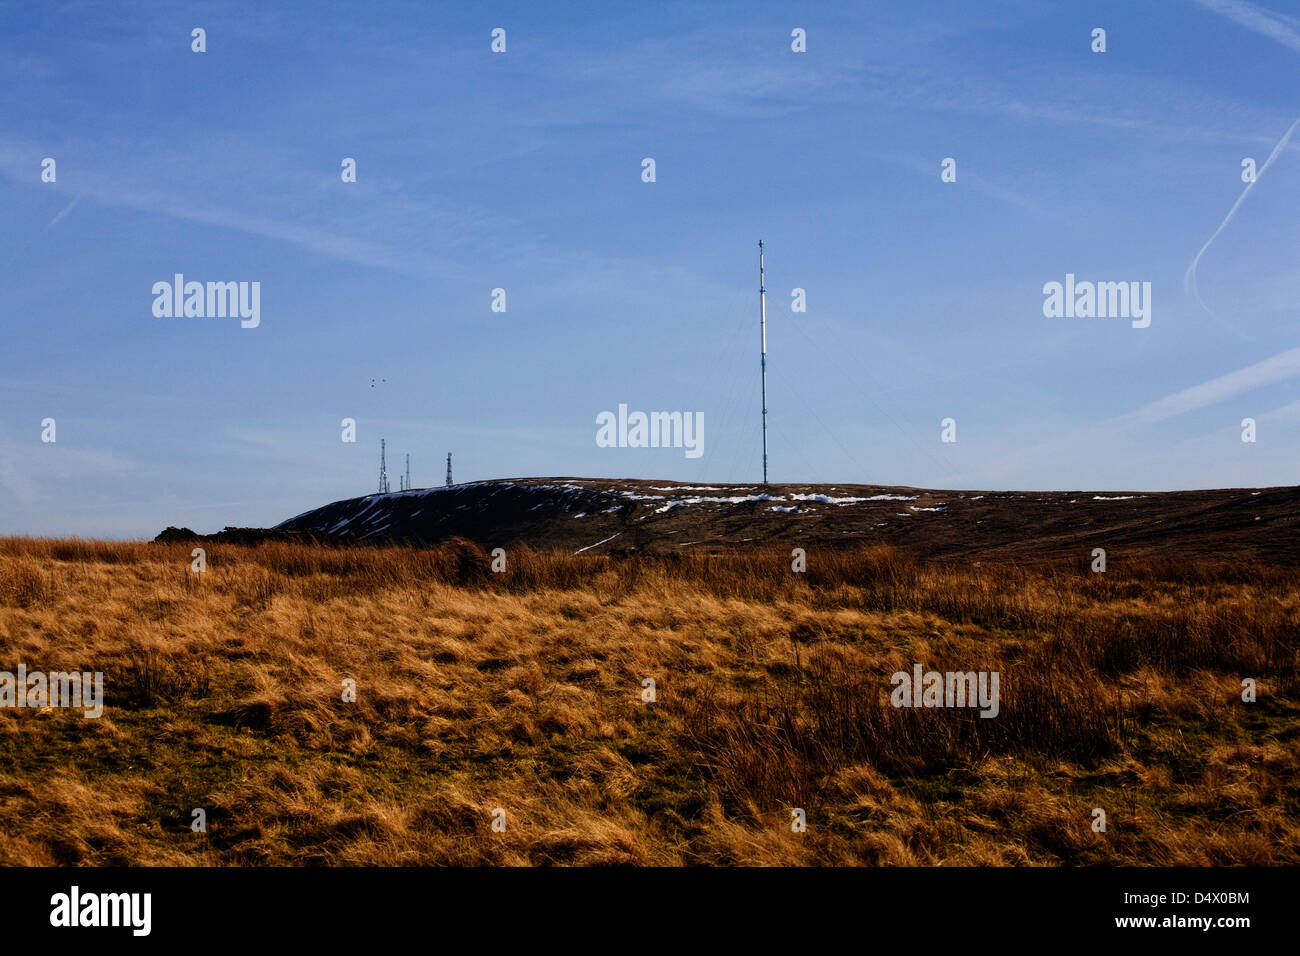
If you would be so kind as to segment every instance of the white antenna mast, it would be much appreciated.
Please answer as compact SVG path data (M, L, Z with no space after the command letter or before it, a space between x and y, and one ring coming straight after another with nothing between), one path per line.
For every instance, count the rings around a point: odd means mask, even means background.
M768 485L768 453L766 423L767 412L766 403L766 340L764 268L763 241L759 239L760 265L760 319L761 341L762 397L762 432L763 454L763 484Z

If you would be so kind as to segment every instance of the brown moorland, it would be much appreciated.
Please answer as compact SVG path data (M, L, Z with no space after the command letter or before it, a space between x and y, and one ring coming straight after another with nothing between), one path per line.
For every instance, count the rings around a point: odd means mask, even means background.
M0 538L0 669L102 670L105 714L93 720L71 711L0 708L0 864L163 864L538 864L1197 865L1300 864L1300 584L1294 569L1255 563L1152 559L1093 574L1084 560L1055 566L917 560L887 545L809 552L806 573L792 573L789 548L716 554L612 556L509 549L503 574L478 546L458 540L433 548L207 543L207 572L191 571L191 543L158 544ZM961 708L893 708L889 676L916 663L938 671L999 671L1001 697L996 719ZM207 833L191 832L192 809L206 810ZM791 809L806 811L807 832L791 832ZM1242 702L1242 679L1257 681L1258 700ZM1094 808L1106 811L1106 832L1093 831ZM356 680L357 701L342 700L345 679ZM655 680L656 701L642 701L644 679ZM506 832L491 829L495 809L505 810Z
M1047 561L1104 547L1112 565L1175 556L1181 560L1239 561L1300 567L1300 487L1216 489L1164 492L1114 491L977 491L848 484L706 484L630 479L522 478L484 481L340 500L282 521L270 535L305 536L340 542L435 544L460 536L488 548L522 546L597 554L749 551L762 545L836 550L885 543L917 557L967 560ZM269 533L245 529L223 537L252 541Z

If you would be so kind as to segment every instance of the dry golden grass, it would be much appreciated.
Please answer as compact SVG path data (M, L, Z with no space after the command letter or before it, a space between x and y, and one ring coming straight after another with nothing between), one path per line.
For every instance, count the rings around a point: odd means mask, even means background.
M670 558L608 558L511 551L505 574L492 574L484 552L462 541L435 550L209 545L207 573L191 572L190 545L0 539L0 669L103 670L106 710L98 721L62 710L0 709L0 864L651 864L866 864L870 865L1293 864L1300 862L1300 580L1284 568L1163 564L1123 573L918 563L886 548L810 556L808 574L792 574L786 552ZM888 704L889 675L918 662L934 670L999 670L1002 712L994 720L956 709L896 709ZM1259 701L1242 703L1241 678L1258 680ZM191 809L206 810L208 832L190 832ZM807 811L807 833L791 832L791 808ZM1092 832L1092 808L1106 810L1107 832ZM343 679L356 680L358 701L342 701ZM657 702L640 699L645 677L656 681ZM505 833L490 827L497 807L506 811Z

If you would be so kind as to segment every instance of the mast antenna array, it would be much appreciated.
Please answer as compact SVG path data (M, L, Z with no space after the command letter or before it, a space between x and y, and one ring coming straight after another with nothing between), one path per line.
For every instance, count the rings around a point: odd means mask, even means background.
M385 440L381 438L381 456L379 482L379 494L385 494L389 493L390 489L389 481L386 472L386 444Z
M450 488L453 484L452 471L452 456L450 451L447 456L446 486Z

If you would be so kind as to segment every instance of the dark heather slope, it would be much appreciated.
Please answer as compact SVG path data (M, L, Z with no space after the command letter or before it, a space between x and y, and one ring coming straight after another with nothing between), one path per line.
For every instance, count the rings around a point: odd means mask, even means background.
M524 544L590 554L710 552L766 546L821 548L886 542L916 556L1018 560L1086 560L1094 547L1105 548L1109 560L1121 558L1256 560L1272 564L1300 565L1300 487L1172 492L1036 492L946 491L867 485L686 485L669 481L551 478L488 481L342 500L288 519L274 529L342 542L430 544L461 536L487 549Z

